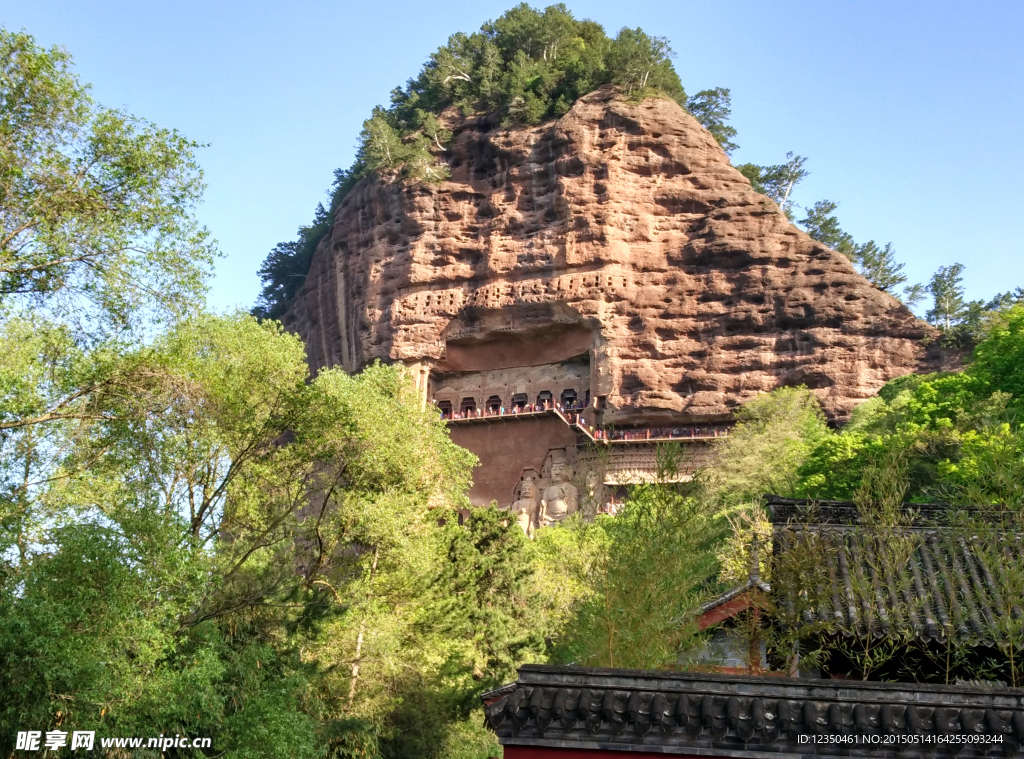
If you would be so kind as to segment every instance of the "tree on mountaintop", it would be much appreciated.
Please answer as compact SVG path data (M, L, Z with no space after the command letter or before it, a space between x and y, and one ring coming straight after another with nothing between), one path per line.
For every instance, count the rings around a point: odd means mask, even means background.
M720 87L701 91L687 99L686 108L713 136L728 156L740 146L731 140L737 136L737 130L726 123L731 114L731 95L729 89Z
M873 239L856 247L855 260L861 273L878 288L892 295L910 307L923 298L921 285L912 285L903 288L902 292L898 292L897 288L908 280L903 271L905 264L895 260L895 251L891 242L880 249Z
M794 189L810 172L803 168L808 158L796 155L791 151L786 153L787 163L777 165L761 166L749 163L740 165L736 168L749 179L754 190L774 200L790 220L793 220L793 212L794 202L791 196Z
M944 327L947 331L957 322L964 313L966 306L964 298L964 288L962 284L962 274L965 267L958 262L952 265L940 267L933 276L928 285L928 292L933 296L933 306L926 315L929 322Z
M895 250L892 243L887 243L884 248L879 248L874 239L862 244L855 243L851 235L842 230L834 213L839 204L829 200L820 200L806 210L806 217L796 222L802 225L812 238L843 254L852 261L860 272L875 286L896 298L911 308L922 299L924 288L919 284L908 285L899 290L899 286L906 282L907 278L903 271L905 264L895 261Z
M822 200L817 202L811 207L806 209L806 217L798 221L812 238L838 252L842 253L852 260L855 256L856 245L852 236L841 229L838 219L834 214L839 204L829 200Z

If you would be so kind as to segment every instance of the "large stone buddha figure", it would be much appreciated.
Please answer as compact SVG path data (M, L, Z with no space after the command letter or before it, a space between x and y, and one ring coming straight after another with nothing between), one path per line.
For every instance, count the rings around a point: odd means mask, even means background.
M537 490L534 479L526 475L520 486L520 497L512 505L510 511L515 517L518 525L528 537L533 538L537 514Z
M578 505L578 492L576 487L569 482L570 476L569 465L564 453L557 453L552 457L550 483L543 491L538 523L542 527L549 526L557 523L576 512Z

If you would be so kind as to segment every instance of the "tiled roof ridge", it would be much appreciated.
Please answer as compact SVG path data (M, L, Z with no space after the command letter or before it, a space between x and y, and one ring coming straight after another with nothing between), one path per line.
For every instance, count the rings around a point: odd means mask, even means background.
M542 684L552 678L597 678L610 680L655 681L676 681L683 683L719 684L723 686L759 684L767 687L794 689L821 688L838 691L895 691L912 690L916 692L953 695L988 694L995 692L1018 699L1024 710L1024 687L981 685L917 683L853 680L821 680L802 678L775 677L666 670L646 670L623 668L587 667L574 665L524 664L518 668L518 680L483 695L483 699L516 685ZM648 686L636 685L641 689L653 689Z
M732 588L726 591L701 605L699 612L703 614L724 604L742 595L755 589L759 590L766 594L771 592L771 585L763 581L751 578L745 583Z
M495 698L485 698L487 724L497 732L503 744L632 750L701 754L714 750L718 756L778 756L807 735L902 735L929 736L967 734L1003 736L1002 753L1019 752L1024 738L1024 689L934 686L900 683L823 682L784 678L534 666L522 668L514 689ZM871 745L869 753L852 753L846 744L844 755L893 756L939 756L964 752L965 745L927 743L916 745ZM986 752L994 746L982 744L967 747L966 753ZM650 688L651 680L659 681L662 687Z
M846 526L861 525L860 510L855 502L847 501L786 498L769 494L765 498L770 520L775 527L791 522L804 523L811 525ZM915 513L913 528L934 527L945 521L950 513L956 509L954 505L939 503L914 503L908 502L903 504L906 511ZM984 510L979 506L975 513L984 515Z

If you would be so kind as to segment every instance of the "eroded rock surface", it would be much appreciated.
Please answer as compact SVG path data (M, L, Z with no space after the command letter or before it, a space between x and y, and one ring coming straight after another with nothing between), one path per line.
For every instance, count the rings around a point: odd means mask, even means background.
M705 129L674 102L658 98L632 104L605 88L580 99L564 117L537 128L501 129L480 118L461 122L445 155L452 177L438 186L366 178L349 193L337 212L332 229L315 254L304 288L284 321L304 338L313 367L340 365L352 372L377 358L414 365L428 393L428 376L542 365L589 355L591 397L607 405L603 421L620 425L671 419L681 422L722 420L753 395L781 385L806 385L815 391L831 419L840 421L889 379L929 367L925 344L932 330L894 299L866 282L845 257L824 247L790 224L774 203L754 192Z

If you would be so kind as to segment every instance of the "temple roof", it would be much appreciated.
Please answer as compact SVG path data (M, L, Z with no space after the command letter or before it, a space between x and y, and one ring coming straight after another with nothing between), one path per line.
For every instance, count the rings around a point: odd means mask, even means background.
M992 645L1019 630L1023 614L1012 577L1016 573L1003 570L1007 561L1020 562L1020 537L1013 535L987 540L944 526L943 517L947 507L931 504L907 506L917 512L917 518L902 527L877 528L863 522L854 504L843 502L816 503L769 497L769 507L775 531L776 575L773 579L778 614L825 631L880 637L903 632L923 641L941 640L951 636L971 645Z
M1019 752L1024 736L1024 689L762 677L529 665L519 669L517 681L483 696L487 721L503 745L644 752L675 755L764 758L815 754L874 757L977 756L995 749L1008 756ZM839 736L837 742L812 744L806 736ZM984 735L994 736L997 744L968 742ZM965 736L960 743L939 742L955 735ZM853 735L866 736L870 744L853 742Z

